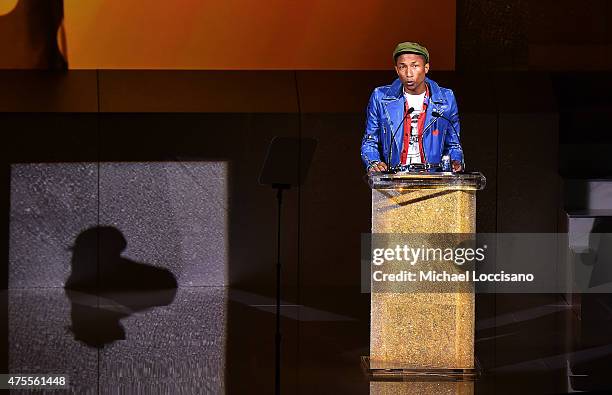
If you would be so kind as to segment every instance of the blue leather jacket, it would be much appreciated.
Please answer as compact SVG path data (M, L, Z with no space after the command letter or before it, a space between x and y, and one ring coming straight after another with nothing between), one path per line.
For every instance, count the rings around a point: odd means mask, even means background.
M362 140L361 151L361 157L366 170L375 162L380 161L387 163L391 146L391 168L399 164L403 141L403 130L398 130L391 144L391 136L398 128L403 129L400 125L404 116L405 99L403 93L401 82L398 78L390 85L375 88L370 98L367 109L365 133ZM439 164L443 155L449 155L451 160L457 160L464 164L463 153L459 138L460 126L456 101L452 90L441 87L434 81L426 78L430 91L423 130L423 149L426 163ZM443 116L435 117L431 114L434 110ZM448 120L453 121L454 131L451 126Z

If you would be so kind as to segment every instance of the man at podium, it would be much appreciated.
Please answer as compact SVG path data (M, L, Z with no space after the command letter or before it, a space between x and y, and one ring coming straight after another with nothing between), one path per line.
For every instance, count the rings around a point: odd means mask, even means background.
M452 90L442 87L426 76L429 70L429 52L423 45L411 42L404 42L397 45L393 53L395 68L398 77L392 84L375 88L370 98L367 108L365 133L362 140L361 157L367 171L372 172L402 168L441 169L456 172L462 171L464 167L463 153L459 138L460 128L457 104Z

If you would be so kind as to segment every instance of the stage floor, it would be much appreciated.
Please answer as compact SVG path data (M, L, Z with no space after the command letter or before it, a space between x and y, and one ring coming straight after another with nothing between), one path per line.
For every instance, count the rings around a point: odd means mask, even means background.
M108 293L101 295L79 292L68 293L59 287L3 291L3 301L8 304L8 363L10 373L66 373L78 393L105 393L123 391L182 393L273 393L274 384L274 299L257 292L219 287L182 287L174 291ZM360 357L369 353L369 295L360 293L357 288L300 289L299 302L282 302L282 393L326 394L441 393L511 394L520 393L568 393L573 391L612 389L609 368L612 364L612 312L609 295L582 296L581 309L573 308L562 297L553 295L478 295L476 355L484 372L474 383L422 382L369 382L361 367ZM287 290L287 295L299 295L295 290Z

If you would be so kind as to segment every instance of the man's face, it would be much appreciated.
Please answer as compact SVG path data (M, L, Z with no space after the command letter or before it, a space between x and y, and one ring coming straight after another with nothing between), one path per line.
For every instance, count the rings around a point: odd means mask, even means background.
M411 94L422 94L425 90L425 77L429 69L429 63L425 63L424 57L416 54L403 54L398 56L396 60L395 70L403 85L405 91Z

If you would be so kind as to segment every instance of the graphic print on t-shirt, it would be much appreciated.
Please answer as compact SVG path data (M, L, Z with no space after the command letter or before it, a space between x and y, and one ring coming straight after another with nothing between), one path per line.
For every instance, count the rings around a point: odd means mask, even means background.
M412 107L414 110L410 115L410 123L411 127L410 136L410 143L408 149L406 160L403 164L406 165L418 163L421 163L421 157L418 132L418 120L423 108L425 92L418 95L412 95L405 92L403 93L408 104L408 108Z

